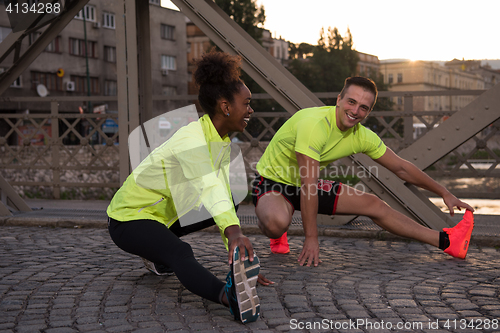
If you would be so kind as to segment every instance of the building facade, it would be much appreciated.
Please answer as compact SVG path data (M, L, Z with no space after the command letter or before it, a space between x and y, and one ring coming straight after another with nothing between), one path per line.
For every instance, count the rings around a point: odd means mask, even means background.
M111 0L91 0L84 8L60 33L30 65L3 95L24 97L44 95L53 97L60 96L117 96L116 45L116 26L115 7L117 3ZM180 12L162 7L153 0L150 4L151 57L153 95L187 94L187 62L186 55L187 49L185 16ZM1 103L0 112L4 113L31 112L50 112L50 106L45 103L26 103ZM71 113L88 112L86 103L79 104L63 102L59 105L60 112ZM0 16L0 41L11 31L7 15L4 11ZM155 102L153 114L158 114L177 107L174 102ZM22 41L22 47L26 48L40 36L44 28L32 33ZM12 64L11 55L0 64L0 72ZM108 112L117 112L117 103L110 103L104 105ZM102 109L102 105L93 105L97 107Z
M358 55L359 59L357 66L357 74L361 75L362 76L369 76L367 77L373 76L379 73L380 67L380 61L378 57L373 55L356 51L357 55Z
M482 61L478 60L462 60L454 59L445 63L445 67L464 72L475 73L483 77L485 86L484 89L489 89L500 82L500 71L495 71L487 64L482 65Z
M447 67L436 62L422 61L406 61L382 61L380 65L380 71L384 78L384 82L390 85L390 91L426 91L449 90L473 90L485 88L484 80L478 73L466 72ZM425 111L455 111L459 110L471 102L476 96L427 96L423 97L414 97L414 102L413 106L414 110ZM393 100L396 110L403 110L403 97L394 97Z
M187 23L186 32L187 30L188 54L187 58L188 60L188 74L190 78L195 68L194 64L194 60L199 58L206 52L210 50L214 45L209 38L204 32L188 19L186 17ZM271 32L265 29L262 29L262 47L267 51L282 65L286 66L289 56L289 43L281 38L277 39L272 37ZM193 81L191 80L188 87L189 94L198 94L198 89Z

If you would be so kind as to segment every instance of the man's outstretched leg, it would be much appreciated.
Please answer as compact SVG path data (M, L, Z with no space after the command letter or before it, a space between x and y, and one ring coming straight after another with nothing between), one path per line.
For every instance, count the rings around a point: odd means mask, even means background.
M434 246L440 248L450 255L460 258L465 258L470 240L470 234L472 233L473 223L472 213L468 211L461 222L451 229L446 228L441 232L425 227L399 212L393 209L380 199L374 195L365 193L344 185L339 195L337 207L337 214L356 215L361 215L369 217L378 225L384 229L396 235L417 240Z

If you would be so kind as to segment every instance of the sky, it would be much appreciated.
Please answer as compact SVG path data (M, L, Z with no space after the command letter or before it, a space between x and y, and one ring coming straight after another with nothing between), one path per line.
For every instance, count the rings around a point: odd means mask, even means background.
M328 0L256 0L259 5L264 5L266 17L264 28L270 30L274 37L281 37L289 42L317 44L321 28L336 27L343 37L349 27L353 37L354 47L357 51L378 56L380 60L389 59L434 60L445 61L455 59L500 59L499 26L500 0L478 0L474 1L456 0L421 0L417 1L389 0L360 0L350 1ZM162 0L162 4L167 5L168 0Z

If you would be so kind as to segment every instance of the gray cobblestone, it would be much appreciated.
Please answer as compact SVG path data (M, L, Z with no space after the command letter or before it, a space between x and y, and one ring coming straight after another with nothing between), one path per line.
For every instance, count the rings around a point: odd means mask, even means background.
M417 243L379 240L320 237L321 257L323 263L317 267L298 267L297 260L303 237L290 235L291 253L287 255L270 254L267 238L259 235L250 236L262 264L262 273L277 283L268 287L259 286L258 291L261 301L261 318L255 323L244 325L234 320L225 307L203 300L184 289L175 277L158 277L145 270L140 259L122 252L112 243L105 229L71 229L16 227L3 226L0 242L0 332L37 332L41 330L47 333L70 332L136 332L145 333L187 331L210 332L286 332L291 330L291 320L320 323L324 319L340 324L361 319L373 322L423 322L467 319L500 319L500 262L498 249L471 246L467 260L452 259L433 247ZM183 238L191 244L199 261L221 279L225 278L227 271L225 250L218 235L213 233L199 233ZM385 332L363 328L333 329L338 332ZM422 332L438 333L444 330L426 328ZM331 331L320 329L313 332Z

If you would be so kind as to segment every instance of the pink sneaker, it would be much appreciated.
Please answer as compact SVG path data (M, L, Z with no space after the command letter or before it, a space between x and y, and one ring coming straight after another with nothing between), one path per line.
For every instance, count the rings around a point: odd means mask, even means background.
M454 257L463 259L466 257L474 224L473 214L470 210L466 210L466 211L461 222L458 223L455 227L451 228L444 228L443 231L447 233L449 237L450 242L450 246L444 250L444 252Z
M290 252L289 246L287 238L287 232L285 232L280 238L274 239L270 239L270 247L272 252L274 253L285 254Z

